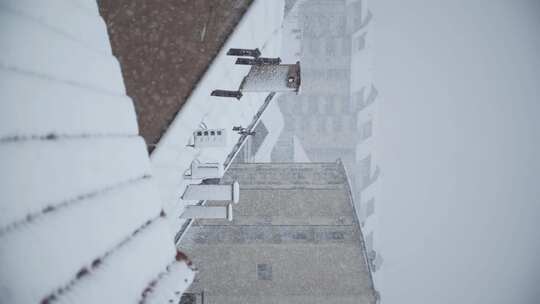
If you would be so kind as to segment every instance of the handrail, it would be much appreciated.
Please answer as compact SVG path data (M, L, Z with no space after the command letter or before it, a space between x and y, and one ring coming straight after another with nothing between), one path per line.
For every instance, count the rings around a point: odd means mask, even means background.
M254 130L271 101L275 95L275 92L271 92L271 93L267 95L264 102L254 116L251 122L246 129L248 134ZM226 172L241 149L247 140L249 135L247 134L242 134L230 153L228 154L224 163L224 172ZM176 245L178 245L182 237L187 230L192 224L192 219L187 219L184 223L180 229L176 234L174 240ZM205 204L207 200L200 200L196 205L200 206Z

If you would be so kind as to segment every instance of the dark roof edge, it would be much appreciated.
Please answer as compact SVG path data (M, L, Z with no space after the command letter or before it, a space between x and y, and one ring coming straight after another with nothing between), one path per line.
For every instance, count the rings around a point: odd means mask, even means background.
M168 121L165 128L161 132L159 136L156 140L154 145L149 149L149 154L152 154L155 148L164 135L168 130L170 126L191 97L196 88L197 88L209 69L214 63L217 57L222 51L234 32L245 17L246 13L251 9L255 0L251 0L251 1L246 8L237 22L232 29L227 35L223 41L215 55L211 60L204 70L198 77L190 91L190 93L186 96L185 101L175 113L172 119Z

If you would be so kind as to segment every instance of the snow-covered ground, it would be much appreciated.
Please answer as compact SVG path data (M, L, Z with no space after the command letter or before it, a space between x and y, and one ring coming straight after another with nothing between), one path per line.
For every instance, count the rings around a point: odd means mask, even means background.
M172 235L162 213L162 206L152 174L144 140L139 137L133 104L125 92L119 64L112 54L104 22L99 16L96 1L8 1L0 3L0 169L0 283L0 303L48 303L53 300L62 303L134 303L142 300L143 291L148 290L146 302L175 300L192 281L194 274L182 259L178 261ZM176 280L179 284L171 284L170 279Z
M202 162L219 162L223 163L241 136L231 130L233 126L240 125L246 127L250 123L269 93L245 93L240 101L233 98L213 97L209 95L214 89L237 90L244 76L248 73L250 66L234 64L236 57L226 55L228 48L245 48L250 49L259 48L263 57L278 57L281 46L281 29L284 1L271 1L257 0L252 4L187 101L156 147L151 156L152 169L157 181L161 198L164 203L165 211L171 220L171 230L176 233L183 225L185 220L179 218L186 204L193 204L198 202L190 201L183 201L179 198L187 185L191 183L200 183L200 180L185 179L183 173L189 168L192 161L196 159ZM194 148L187 145L193 144L193 132L201 129L204 124L211 129L222 128L227 130L227 143L225 147Z

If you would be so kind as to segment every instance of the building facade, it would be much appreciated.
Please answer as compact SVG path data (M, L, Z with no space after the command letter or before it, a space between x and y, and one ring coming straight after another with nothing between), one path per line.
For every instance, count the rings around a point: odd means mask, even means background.
M285 122L283 131L273 151L272 161L294 161L295 137L299 141L311 161L328 162L339 158L343 160L352 186L355 205L360 222L365 226L364 230L368 244L373 269L377 270L383 260L377 249L377 238L376 196L380 175L380 170L377 164L375 138L377 131L377 103L378 91L372 82L372 56L370 27L372 23L373 15L369 10L366 0L308 0L296 2L285 21L283 38L288 42L283 47L291 45L297 40L299 44L297 55L302 65L302 90L300 95L281 95L278 100Z
M221 182L226 183L236 180L241 184L240 201L234 208L234 218L232 222L224 220L196 220L180 242L180 249L193 258L194 265L199 268L195 280L184 299L184 303L221 303L367 303L376 303L378 297L373 284L364 241L352 202L350 189L342 162L327 163L253 163L233 164ZM219 205L219 202L208 202L208 205Z

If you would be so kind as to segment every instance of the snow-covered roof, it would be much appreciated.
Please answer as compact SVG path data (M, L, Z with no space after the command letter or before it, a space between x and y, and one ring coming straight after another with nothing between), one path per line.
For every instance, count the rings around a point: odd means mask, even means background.
M95 1L57 2L53 1L7 0L0 7L0 118L0 295L0 303L129 303L177 298L193 280L194 273L177 254L152 174L145 143L139 136L133 104L126 95L119 64L111 53L105 26L99 15ZM181 283L170 285L170 278L181 279Z

